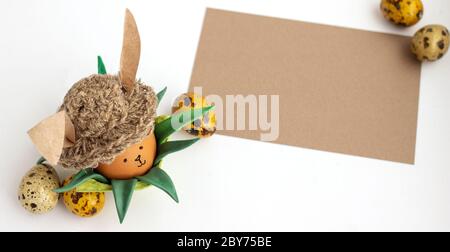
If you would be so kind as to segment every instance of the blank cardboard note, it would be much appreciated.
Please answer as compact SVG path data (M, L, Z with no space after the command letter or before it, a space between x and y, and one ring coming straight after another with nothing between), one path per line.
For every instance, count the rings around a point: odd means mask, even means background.
M195 87L203 87L203 95L216 94L225 99L225 95L279 95L279 136L276 143L406 163L414 164L421 63L420 65L409 52L409 37L294 21L218 10L208 9L205 18L190 85L191 90ZM217 132L220 134L256 140L260 139L261 130L230 130L226 129Z

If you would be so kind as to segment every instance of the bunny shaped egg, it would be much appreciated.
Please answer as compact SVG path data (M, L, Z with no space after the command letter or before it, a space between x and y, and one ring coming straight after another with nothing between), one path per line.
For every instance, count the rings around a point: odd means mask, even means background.
M133 16L128 9L125 15L125 23L119 75L105 74L94 74L77 81L66 94L58 116L51 116L29 131L31 137L41 154L53 165L58 164L65 168L75 169L79 170L90 167L95 168L101 163L110 163L128 148L142 141L153 132L158 101L154 89L135 79L140 58L140 36ZM59 143L49 147L48 142Z

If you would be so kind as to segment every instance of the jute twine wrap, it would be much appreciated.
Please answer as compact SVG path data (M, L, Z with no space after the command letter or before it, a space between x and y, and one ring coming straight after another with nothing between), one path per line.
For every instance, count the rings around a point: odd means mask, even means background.
M123 89L118 76L114 75L92 75L75 83L66 95L62 106L74 125L76 133L76 140L74 145L68 148L64 148L59 164L63 167L78 170L89 167L95 167L100 163L111 163L116 156L120 154L128 147L141 141L153 131L156 114L157 100L156 94L152 88L144 85L138 81L131 92L127 92Z

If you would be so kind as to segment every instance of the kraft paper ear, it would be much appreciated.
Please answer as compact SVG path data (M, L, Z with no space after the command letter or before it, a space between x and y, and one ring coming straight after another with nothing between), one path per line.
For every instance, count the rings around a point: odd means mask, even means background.
M63 110L45 119L39 123L34 127L27 132L39 152L51 165L57 165L61 155L63 148L72 146L75 141L75 131L74 127L72 123L66 114L64 110Z
M123 44L121 56L120 67L120 77L122 84L127 91L131 91L134 87L138 67L140 58L140 52L141 48L139 32L134 18L131 12L126 8L125 18L123 40Z

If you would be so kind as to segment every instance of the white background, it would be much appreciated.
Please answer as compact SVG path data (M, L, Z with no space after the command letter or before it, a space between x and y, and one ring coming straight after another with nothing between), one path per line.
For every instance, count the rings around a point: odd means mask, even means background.
M180 0L148 1L81 1L36 1L0 0L0 186L0 230L31 231L290 231L450 231L450 55L433 64L424 64L422 72L416 162L415 166L246 140L216 135L166 159L165 168L175 182L181 202L177 205L163 193L154 188L136 193L124 224L118 225L112 194L107 194L107 203L102 213L95 218L83 219L68 212L61 202L53 212L40 216L29 214L17 203L16 192L21 178L39 156L25 132L40 120L54 112L67 91L74 82L96 71L96 55L101 54L109 71L117 71L121 46L124 8L128 7L133 11L140 29L142 43L142 55L138 76L158 90L167 85L169 89L166 98L160 107L160 113L169 113L171 100L187 90L206 6L312 22L399 34L411 35L422 26L432 23L440 23L450 28L450 0L425 0L425 14L423 20L413 28L403 29L394 26L384 20L378 8L380 0L291 0Z

